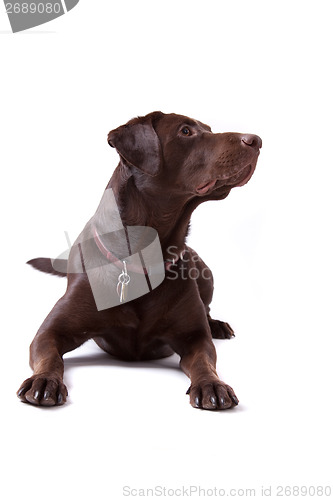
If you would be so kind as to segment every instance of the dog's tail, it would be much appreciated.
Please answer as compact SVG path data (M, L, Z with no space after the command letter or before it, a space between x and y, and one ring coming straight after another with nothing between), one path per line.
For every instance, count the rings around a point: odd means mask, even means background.
M26 263L30 265L34 268L42 272L50 274L61 277L65 277L67 276L67 272L54 269L51 258L36 258L31 260L30 260ZM63 269L65 270L67 266L67 260L65 259L57 259L57 264L60 264ZM56 266L59 267L59 265Z

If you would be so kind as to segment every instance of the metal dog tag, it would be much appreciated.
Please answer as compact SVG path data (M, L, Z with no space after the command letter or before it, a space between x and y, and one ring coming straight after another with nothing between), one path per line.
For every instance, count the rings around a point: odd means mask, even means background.
M123 267L124 265L122 272L118 277L117 290L118 295L121 303L125 302L127 298L127 288L129 284L130 280L130 276L128 275L127 270L126 261L123 261Z

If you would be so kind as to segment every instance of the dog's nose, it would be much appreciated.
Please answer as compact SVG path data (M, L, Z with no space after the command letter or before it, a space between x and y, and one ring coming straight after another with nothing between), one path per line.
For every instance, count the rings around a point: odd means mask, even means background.
M256 135L248 134L244 134L241 139L243 143L257 150L259 150L262 146L262 141L260 137Z

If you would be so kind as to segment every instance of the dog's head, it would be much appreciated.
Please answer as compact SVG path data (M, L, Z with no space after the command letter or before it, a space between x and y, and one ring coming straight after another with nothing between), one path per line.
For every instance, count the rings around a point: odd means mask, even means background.
M201 197L205 199L218 199L226 197L233 187L241 186L248 182L254 172L262 143L261 138L255 135L235 133L212 133L211 128L201 122L182 115L154 112L142 117L133 119L126 124L110 132L108 136L108 141L111 146L116 148L125 166L131 170L141 187L148 189L153 186L156 193L156 188L172 193L183 194L187 197Z

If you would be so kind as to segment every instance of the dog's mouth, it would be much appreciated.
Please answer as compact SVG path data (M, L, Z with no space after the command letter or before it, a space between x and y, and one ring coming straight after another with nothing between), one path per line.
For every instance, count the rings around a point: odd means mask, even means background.
M217 181L217 179L210 181L200 185L196 188L196 192L199 194L205 194L211 189L214 187Z
M236 174L228 178L224 179L219 179L217 178L201 184L196 189L196 193L199 195L203 195L208 193L208 192L223 186L234 187L240 187L246 184L251 178L254 172L256 164L249 164L243 168Z

